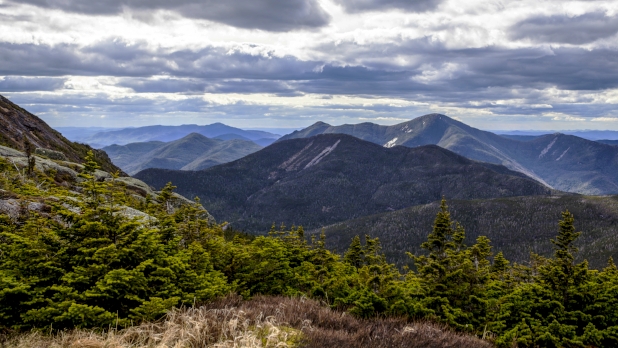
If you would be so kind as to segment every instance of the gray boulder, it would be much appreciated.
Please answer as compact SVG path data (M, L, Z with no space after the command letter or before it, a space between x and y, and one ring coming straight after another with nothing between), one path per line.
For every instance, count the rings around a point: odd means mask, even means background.
M54 160L68 161L64 153L58 151L42 148L36 148L35 153L37 155L45 157Z

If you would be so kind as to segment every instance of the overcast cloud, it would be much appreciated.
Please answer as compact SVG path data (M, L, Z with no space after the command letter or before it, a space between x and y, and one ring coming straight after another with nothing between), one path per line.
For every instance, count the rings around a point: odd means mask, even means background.
M27 3L40 7L90 15L103 15L108 16L119 15L126 11L133 11L144 18L148 18L148 13L158 10L170 10L188 18L203 19L226 24L240 28L259 29L278 32L292 30L317 28L328 24L330 17L322 8L316 0L253 0L249 1L241 0L227 0L223 1L213 0L109 0L102 1L81 0L18 0L11 3L22 4Z
M483 129L618 129L618 4L614 1L531 1L505 2L438 0L312 0L198 1L122 0L100 1L70 0L0 0L0 92L55 126L125 126L220 122L243 127L303 127L320 120L334 124L364 122L392 124L437 111Z
M394 10L392 9L414 12L424 12L435 9L443 0L366 0L339 0L338 2L349 12L353 13L371 11Z
M590 43L600 39L607 38L615 35L618 31L618 16L608 16L602 12L593 12L584 14L577 16L570 16L563 14L528 18L514 25L511 29L511 37L515 39L527 39L539 43L562 43L578 45Z

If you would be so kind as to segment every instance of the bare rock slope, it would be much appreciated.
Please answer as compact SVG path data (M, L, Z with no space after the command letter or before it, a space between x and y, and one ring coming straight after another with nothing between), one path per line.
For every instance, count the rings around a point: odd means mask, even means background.
M63 136L38 117L34 115L0 95L0 145L23 151L25 138L31 142L35 147L40 148L39 153L43 154L47 151L52 157L58 156L49 150L61 153L65 156L67 160L74 162L81 163L88 151L92 151L95 155L96 160L103 169L109 172L122 171L116 166L111 161L105 152L94 149L87 145L72 142Z

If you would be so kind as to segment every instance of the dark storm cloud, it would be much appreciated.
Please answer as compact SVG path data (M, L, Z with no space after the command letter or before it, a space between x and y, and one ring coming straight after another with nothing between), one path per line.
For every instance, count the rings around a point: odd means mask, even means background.
M554 43L579 44L584 44L615 35L618 31L618 16L608 16L604 13L600 12L595 12L573 17L562 15L545 16L528 18L516 24L510 28L510 37L513 39L528 39L534 42L541 43Z
M128 76L146 76L156 72L163 63L155 57L147 57L146 50L138 45L125 45L121 48L117 46L116 51L111 50L105 54L101 54L94 52L89 52L90 46L83 50L72 44L60 44L53 46L41 44L14 44L0 41L0 75L49 76L78 75L84 76L103 75L114 76L120 74ZM122 59L110 57L115 52L128 56L132 52L139 52L139 56L132 59Z
M413 12L426 12L434 9L444 0L338 0L337 2L344 6L345 10L352 13L371 11L379 11L395 9Z
M488 50L480 57L476 57L465 61L470 73L451 82L462 88L468 87L475 88L498 86L507 87L507 86L518 87L543 88L555 86L561 89L572 90L600 90L618 87L618 62L615 51L605 49L589 50L578 48L557 48L543 55L526 57L502 57L506 52ZM495 54L501 58L491 57Z
M0 92L8 91L13 92L36 91L54 91L63 88L64 84L67 80L66 78L61 78L45 77L37 78L14 76L6 76L0 79Z
M282 96L295 96L300 93L296 90L294 86L284 81L272 80L257 80L236 79L232 80L222 79L179 79L175 78L157 79L143 79L127 78L121 80L117 85L130 88L139 93L183 93L187 94L196 93L242 93L246 94L259 93L263 93L274 94Z
M465 103L471 100L508 99L513 90L556 88L568 90L601 90L618 87L618 62L615 51L607 49L557 48L532 48L510 49L495 47L463 49L450 49L439 43L431 43L427 39L403 40L395 44L359 45L344 43L319 49L330 50L343 61L354 61L353 66L323 61L304 61L292 56L278 56L268 52L255 54L259 47L245 46L234 49L211 47L198 49L170 50L150 47L144 42L130 43L117 39L109 39L86 47L64 44L53 46L44 45L0 43L0 75L29 76L118 76L118 85L131 88L137 92L175 93L267 93L285 96L291 96L308 93L412 98L425 101L439 100L445 103ZM394 65L395 57L404 57L410 62L404 66Z
M562 89L575 90L599 90L618 87L618 60L615 59L617 52L606 48L588 50L583 48L551 48L542 47L510 49L494 46L463 49L451 49L439 42L433 42L427 38L403 40L392 44L359 45L351 42L325 45L319 49L331 52L341 60L354 61L377 73L387 71L394 71L403 68L392 63L399 57L404 58L409 62L404 71L398 78L402 79L422 76L423 71L447 69L449 64L458 66L454 69L452 76L446 75L424 83L429 92L436 88L446 91L462 91L466 92L491 87L544 88L555 86ZM404 83L405 89L411 85Z
M128 43L122 40L112 39L81 48L71 44L62 44L53 46L45 45L0 43L0 75L60 76L65 75L75 75L94 76L98 75L144 77L163 75L182 77L221 78L278 79L284 80L301 79L312 72L321 62L302 61L292 56L279 57L268 55L254 55L237 50L231 51L221 48L209 47L197 50L184 50L170 51L162 49L149 49L145 43Z
M160 98L155 99L139 96L111 99L105 95L94 96L87 94L59 95L49 95L33 93L10 93L4 95L12 101L32 112L42 117L45 121L65 119L71 120L71 124L81 126L93 126L92 120L98 120L101 115L105 116L105 122L111 122L118 125L127 120L138 120L145 118L170 124L193 123L207 124L209 117L224 117L228 119L262 119L267 114L274 112L282 114L294 108L288 107L279 108L266 105L257 105L252 103L238 102L223 105L211 103L198 96L192 96L185 99L175 100ZM195 118L187 120L188 117L199 117ZM270 116L275 118L280 116Z
M33 93L19 93L14 95L10 94L6 95L12 100L20 105L26 105L28 110L32 109L35 111L54 111L64 113L116 113L120 115L127 113L137 114L144 113L196 112L201 112L212 106L211 102L205 101L201 97L196 97L180 100L172 100L164 98L159 98L155 99L137 96L125 97L116 97L110 100L109 96L102 94L94 95L78 93L61 95L53 95ZM32 107L37 105L38 109Z
M14 3L28 3L36 6L92 15L114 15L122 12L126 9L141 12L149 12L160 9L170 10L189 18L204 19L222 23L240 28L256 29L279 32L300 29L311 29L321 27L329 23L330 17L319 4L317 0L253 0L249 1L241 0L177 0L173 1L163 0L109 0L103 1L81 0L13 0Z

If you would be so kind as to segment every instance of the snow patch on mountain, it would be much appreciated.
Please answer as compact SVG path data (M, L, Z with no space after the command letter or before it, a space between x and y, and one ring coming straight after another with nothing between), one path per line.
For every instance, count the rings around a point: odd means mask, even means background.
M394 138L385 144L383 146L387 148L391 148L395 146L397 144L395 144L398 139L396 136L395 138Z

